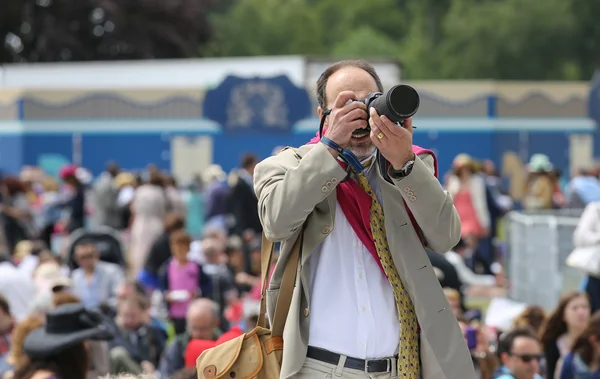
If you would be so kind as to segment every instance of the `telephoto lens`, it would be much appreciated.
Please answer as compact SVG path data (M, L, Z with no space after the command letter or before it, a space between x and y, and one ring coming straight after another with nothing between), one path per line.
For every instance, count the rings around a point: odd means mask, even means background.
M384 115L394 122L398 123L402 123L404 120L413 116L417 113L420 103L420 99L418 93L413 87L406 85L396 85L384 93L373 100L369 105L369 107L373 107L379 115Z

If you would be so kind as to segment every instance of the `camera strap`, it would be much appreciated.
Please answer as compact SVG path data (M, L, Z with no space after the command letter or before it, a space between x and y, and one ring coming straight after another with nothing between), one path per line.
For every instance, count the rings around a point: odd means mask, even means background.
M364 172L364 166L360 162L356 155L349 150L341 148L338 144L323 135L323 129L326 117L332 112L328 109L323 111L321 119L319 128L319 132L320 142L324 143L327 146L337 151L338 153L338 157L344 161L348 166L346 170L348 174L346 180L350 175L351 170L357 174Z
M329 147L337 151L341 159L351 167L353 172L360 174L364 170L364 166L360 162L356 156L350 151L346 149L342 149L339 145L330 139L326 137L322 137L320 141Z

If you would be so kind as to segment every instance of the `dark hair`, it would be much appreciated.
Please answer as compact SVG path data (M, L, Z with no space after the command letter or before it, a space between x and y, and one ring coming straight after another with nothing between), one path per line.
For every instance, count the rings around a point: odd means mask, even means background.
M454 246L452 250L455 252L457 252L457 251L465 248L466 246L466 244L462 237L461 237L455 246Z
M93 238L89 236L88 236L80 238L76 242L76 246L87 246L91 245L95 246L96 244L96 240Z
M332 64L321 74L316 83L316 92L318 104L322 109L327 109L326 87L329 77L341 69L347 67L354 67L362 70L366 72L374 79L379 91L383 93L383 86L381 80L374 67L366 61L362 60L343 60Z
M510 354L515 340L520 337L530 338L534 340L539 341L536 333L532 328L528 327L524 327L522 328L516 328L507 332L503 333L500 337L498 343L497 351L498 357L501 357L502 353Z
M119 174L120 170L120 169L117 163L115 162L109 162L106 164L105 171L108 172L113 178L115 177Z
M179 229L171 233L170 238L170 244L187 244L187 245L191 244L192 240L188 233L183 229Z
M0 310L6 314L7 315L11 315L10 306L8 302L4 296L0 295Z
M80 304L81 302L79 298L77 296L70 292L64 291L60 291L62 292L57 292L53 294L52 299L52 303L54 307L57 307L61 305L68 304Z
M245 169L247 169L251 167L257 163L259 158L255 155L250 153L247 153L242 156L241 163L241 167Z
M541 342L545 345L550 344L555 344L560 336L567 332L567 325L564 319L565 310L569 303L580 297L588 297L585 293L572 291L574 292L569 292L561 296L558 305L552 313L548 317L540 333Z
M600 312L596 312L592 317L584 331L576 338L571 349L572 352L579 354L581 358L587 365L591 364L594 358L595 353L595 349L591 342L590 343L590 338L593 337L600 341Z
M137 293L132 293L134 294L131 294L121 301L120 305L131 304L136 306L137 307L141 310L146 310L148 309L150 305L148 299L144 296L141 295Z
M11 196L15 195L19 193L23 193L27 190L23 182L18 178L14 176L8 176L4 178L3 183L7 190L9 196Z
M179 229L183 229L185 226L185 216L178 212L169 212L164 219L164 229L167 234L169 234Z
M148 183L149 184L161 187L164 187L164 179L163 175L159 172L154 170L150 172Z
M133 293L146 297L148 295L147 294L143 286L138 280L134 279L127 279L124 283L123 281L123 286L131 287L133 289Z
M86 377L88 370L89 357L83 341L71 347L61 351L54 355L43 359L32 359L31 362L21 367L16 370L13 379L30 379L39 371L48 371L53 373L62 379L80 379Z
M177 187L177 182L175 178L173 176L164 174L163 179L165 185Z
M513 324L517 327L530 327L536 331L536 332L540 332L541 327L545 324L546 318L546 314L543 308L539 306L535 305L530 305L514 320Z

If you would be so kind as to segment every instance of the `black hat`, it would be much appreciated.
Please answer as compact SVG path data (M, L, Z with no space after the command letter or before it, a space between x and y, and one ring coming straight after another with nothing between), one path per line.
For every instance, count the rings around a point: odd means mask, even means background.
M24 342L24 352L33 359L44 358L55 355L60 352L86 340L109 340L113 338L112 334L109 330L108 326L103 323L103 317L98 313L87 310L80 304L64 304L49 311L46 316L46 324L30 333L26 338Z

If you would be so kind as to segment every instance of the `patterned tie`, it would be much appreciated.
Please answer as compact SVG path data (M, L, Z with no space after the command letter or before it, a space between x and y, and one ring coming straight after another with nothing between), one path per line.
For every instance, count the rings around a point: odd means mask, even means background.
M420 374L419 341L418 322L414 306L404 286L396 268L389 248L385 228L383 210L374 192L365 175L362 173L356 176L358 182L363 190L369 194L372 199L372 203L370 211L370 224L375 246L380 260L389 281L392 286L401 328L399 348L398 374L401 379L418 379Z

